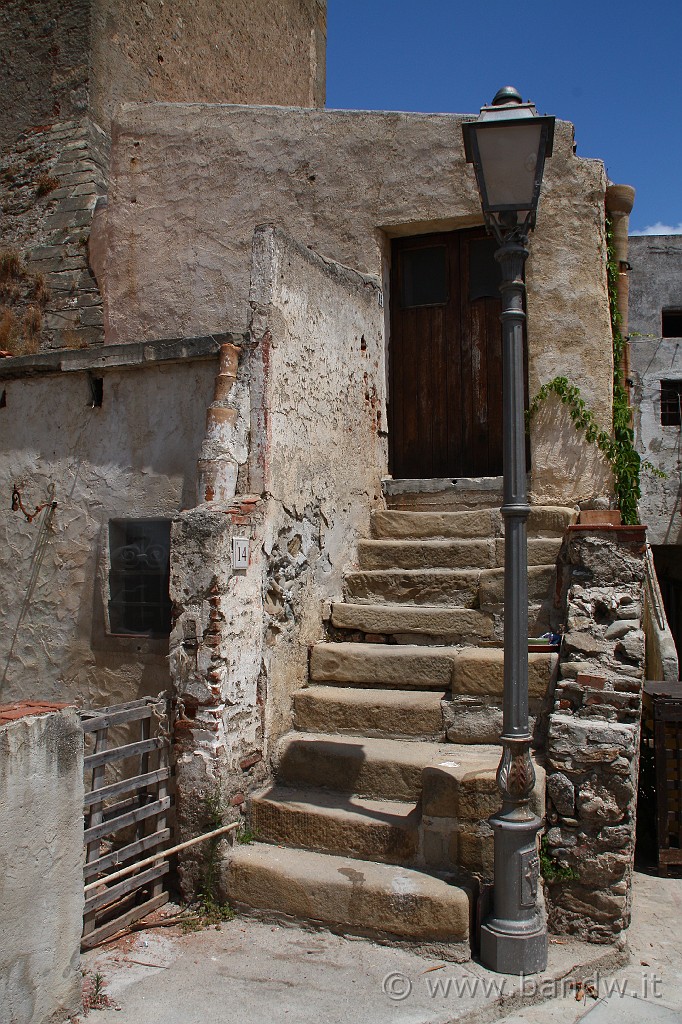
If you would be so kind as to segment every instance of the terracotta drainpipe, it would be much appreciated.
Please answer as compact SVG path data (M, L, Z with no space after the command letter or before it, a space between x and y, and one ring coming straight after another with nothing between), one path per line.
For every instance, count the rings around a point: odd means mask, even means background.
M611 218L615 256L619 265L617 288L618 309L621 315L621 329L625 342L621 367L629 402L630 400L630 388L628 382L630 373L629 369L628 314L629 288L628 237L629 217L634 203L635 189L628 185L609 184L606 191L606 209Z
M221 345L218 372L216 376L213 402L207 409L206 432L198 463L198 502L217 501L227 505L233 500L236 491L238 464L234 456L235 427L239 418L239 411L230 401L231 391L236 381L240 350L238 346L230 342Z

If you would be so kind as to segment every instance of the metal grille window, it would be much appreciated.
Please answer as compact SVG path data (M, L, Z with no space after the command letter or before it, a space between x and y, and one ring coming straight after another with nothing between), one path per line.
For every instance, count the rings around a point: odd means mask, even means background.
M678 426L682 425L682 416L681 412L682 398L682 381L670 380L661 380L660 415L660 421L662 425Z
M110 566L110 588L109 615L111 633L118 634L158 637L166 637L170 634L171 614L169 586L170 520L110 520L109 527Z

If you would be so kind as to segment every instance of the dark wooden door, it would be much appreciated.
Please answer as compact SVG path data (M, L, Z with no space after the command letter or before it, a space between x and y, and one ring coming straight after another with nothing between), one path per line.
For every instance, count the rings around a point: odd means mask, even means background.
M502 474L502 364L499 286L499 269L494 257L496 243L482 228L396 239L392 242L391 297L389 363L389 432L390 466L393 478L416 478L497 476Z

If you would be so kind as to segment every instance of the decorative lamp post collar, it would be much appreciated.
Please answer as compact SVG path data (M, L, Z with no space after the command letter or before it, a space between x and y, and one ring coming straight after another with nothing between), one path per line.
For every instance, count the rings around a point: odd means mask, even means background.
M500 243L523 238L534 228L545 159L552 154L555 118L538 115L534 104L522 101L520 94L511 86L499 89L490 106L482 106L478 120L464 123L463 132L466 160L473 164L486 225Z

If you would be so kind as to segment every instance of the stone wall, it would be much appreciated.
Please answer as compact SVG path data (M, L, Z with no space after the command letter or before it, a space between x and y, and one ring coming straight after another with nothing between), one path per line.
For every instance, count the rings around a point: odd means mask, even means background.
M194 506L196 498L196 461L202 441L204 412L211 399L219 346L212 338L201 342L161 343L91 351L57 352L0 361L0 495L0 606L4 609L0 653L0 700L41 697L100 707L158 692L168 686L168 640L112 635L108 627L108 523L111 518L173 517L181 508ZM10 505L15 484L29 513L47 500L48 504L31 523ZM101 380L101 407L93 404L93 383Z
M323 255L387 282L391 236L471 226L482 219L473 173L464 161L460 116L167 104L152 107L125 105L113 126L112 187L108 217L109 251L127 256L110 267L106 320L113 341L152 336L159 331L182 335L218 329L227 321L239 328L248 322L248 266L252 234L257 223L273 222ZM612 378L611 331L606 290L604 223L605 174L602 164L574 156L572 126L558 122L553 156L548 164L528 268L529 383L531 396L544 381L562 372L580 386L587 403L603 424L610 427ZM564 406L550 400L532 424L533 500L539 503L568 503L610 490L610 475L595 446L586 444L573 427Z
M636 446L641 455L666 473L664 480L646 472L642 474L640 508L642 519L648 526L648 539L652 545L676 545L682 543L682 494L680 446L681 425L664 425L661 421L661 380L682 382L682 353L681 338L662 338L661 312L665 308L682 310L682 236L636 236L630 238L629 258L632 265L630 277L630 352Z
M83 735L76 710L62 705L0 705L0 876L2 880L2 941L0 945L0 1024L60 1024L81 1010L81 979L79 960L83 907Z
M58 120L79 117L87 110L88 94L91 0L42 0L38 3L27 0L3 0L0 10L0 94L3 99L0 109L0 152L12 146L19 135L27 129L51 124Z
M644 594L644 528L636 527L595 528L570 526L559 563L567 604L566 629L561 646L559 675L548 725L546 757L547 783L547 832L544 840L545 872L550 928L556 932L566 932L599 942L610 942L629 924L634 850L642 687L644 678L644 634L642 630L642 605Z
M325 606L340 594L355 538L369 527L369 511L381 501L380 480L386 469L385 429L381 416L384 402L383 323L378 282L323 259L268 227L256 232L252 268L250 340L221 360L226 381L218 384L208 419L207 437L214 440L220 423L219 443L202 448L203 498L212 498L177 519L173 529L171 591L177 616L171 640L171 668L174 688L186 708L178 729L177 789L180 835L189 835L206 827L206 803L218 792L225 812L236 818L247 794L266 779L279 737L291 727L291 694L307 681L309 646L323 637ZM203 853L194 851L182 860L182 881L189 893L204 873ZM231 540L234 535L250 538L250 560L247 570L231 570ZM222 454L226 464L222 478L214 463ZM244 448L241 439L250 432L250 443Z
M65 121L23 132L12 149L0 157L0 349L19 355L55 348L81 348L103 342L102 275L90 252L91 232L97 204L106 194L109 151L107 136L87 116L77 121Z

